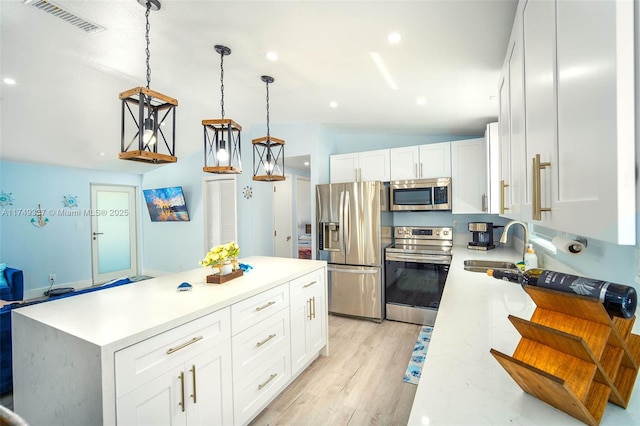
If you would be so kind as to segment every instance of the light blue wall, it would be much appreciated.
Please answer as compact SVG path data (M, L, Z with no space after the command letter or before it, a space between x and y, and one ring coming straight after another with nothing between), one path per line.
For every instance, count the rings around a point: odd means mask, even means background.
M143 176L143 189L180 185L183 186L190 215L191 222L167 223L150 222L147 211L143 216L144 233L143 237L144 267L148 272L174 272L197 268L198 262L204 255L204 225L202 199L202 180L209 175L202 172L202 153L185 158L180 157L177 163L161 167ZM242 257L273 254L273 187L271 183L252 180L252 149L251 140L264 135L264 125L256 125L242 133L241 151L243 174L235 175L236 183L238 238ZM329 153L332 149L331 132L316 124L282 124L269 126L271 135L285 140L285 173L306 173L286 168L286 157L309 155L311 163L310 181L313 188L322 179L328 181ZM249 200L242 196L243 191L246 186L251 187L253 195ZM312 200L312 212L315 211L315 200Z
M141 187L141 175L105 172L94 170L2 161L0 165L0 174L1 190L12 195L14 199L13 205L1 207L0 226L0 261L5 262L9 265L24 270L25 291L49 287L48 275L52 273L56 274L56 284L65 283L79 283L90 284L92 274L91 265L91 216L60 216L60 211L69 211L63 205L63 196L77 196L78 210L90 209L90 184L95 183ZM37 210L39 203L49 221L46 226L39 228L31 224L32 216L24 215L20 210Z
M335 142L335 150L330 154L338 154L399 147L409 146L468 139L483 137L483 135L473 135L463 136L443 135L437 136L382 133L359 133L350 132L346 133L337 134L333 137Z

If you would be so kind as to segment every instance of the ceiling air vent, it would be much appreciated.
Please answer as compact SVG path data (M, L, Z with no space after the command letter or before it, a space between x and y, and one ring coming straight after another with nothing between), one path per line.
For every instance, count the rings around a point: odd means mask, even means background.
M82 30L86 33L91 34L105 30L105 28L78 16L72 12L48 0L25 0L24 3L32 6L49 14L61 19L70 24Z

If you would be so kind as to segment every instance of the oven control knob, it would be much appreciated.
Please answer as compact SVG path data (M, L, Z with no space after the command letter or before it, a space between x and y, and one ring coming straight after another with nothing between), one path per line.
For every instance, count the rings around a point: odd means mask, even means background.
M445 231L447 230L443 231L443 235L445 235L445 236L449 234L449 231Z
M440 231L436 231L436 236L439 236L440 235Z

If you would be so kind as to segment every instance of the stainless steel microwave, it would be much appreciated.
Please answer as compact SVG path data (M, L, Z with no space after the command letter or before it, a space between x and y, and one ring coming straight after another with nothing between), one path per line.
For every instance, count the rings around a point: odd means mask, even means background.
M390 211L420 211L443 210L451 210L451 178L443 178L412 180L394 181L390 182Z

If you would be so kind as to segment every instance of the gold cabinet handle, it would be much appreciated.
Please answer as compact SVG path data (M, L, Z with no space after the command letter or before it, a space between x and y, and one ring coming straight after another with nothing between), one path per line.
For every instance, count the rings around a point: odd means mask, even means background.
M276 334L270 334L267 338L262 341L256 343L256 346L259 347L260 347L275 337L276 337Z
M204 338L202 336L198 336L193 338L189 341L182 344L174 348L169 348L166 353L169 355L192 344Z
M261 390L271 382L277 375L277 373L273 373L275 374L271 374L269 378L263 383L258 385L258 390Z
M532 206L533 220L542 220L542 211L550 212L552 208L545 208L541 207L542 200L541 199L541 170L550 167L550 162L541 162L540 158L540 154L536 154L532 161Z
M312 281L309 283L303 286L303 288L307 288L316 283L318 281L313 280L315 281Z
M256 313L257 312L262 310L266 308L275 304L277 302L273 301L271 301L266 304L262 306L258 307L255 308Z
M312 297L312 319L315 319L316 315L315 301L315 297Z
M312 318L312 310L311 303L312 299L311 298L307 300L308 308L308 313L307 317L310 321Z
M196 374L196 367L197 366L193 365L191 370L190 371L192 372L193 388L193 393L191 396L193 399L193 403L196 404L197 402L197 393Z
M181 384L181 401L179 404L181 407L181 411L184 412L185 410L184 390L184 372L181 372L179 377L178 375L179 380L180 378Z
M510 186L504 182L506 181L502 180L500 182L500 192L501 190L500 197L500 214L504 214L506 210L509 210L509 208L505 207L505 188L509 187Z

